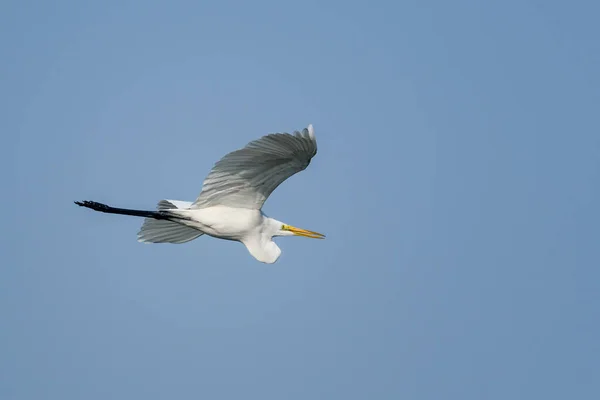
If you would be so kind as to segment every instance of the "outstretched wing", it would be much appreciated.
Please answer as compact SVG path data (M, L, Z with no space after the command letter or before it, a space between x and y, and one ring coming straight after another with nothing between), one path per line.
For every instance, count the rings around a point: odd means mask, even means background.
M251 142L243 148L228 154L218 161L204 181L202 190L199 196L192 206L194 208L204 208L218 205L222 205L240 208L260 209L268 197L283 181L306 168L317 152L317 145L312 124L300 132L270 134Z

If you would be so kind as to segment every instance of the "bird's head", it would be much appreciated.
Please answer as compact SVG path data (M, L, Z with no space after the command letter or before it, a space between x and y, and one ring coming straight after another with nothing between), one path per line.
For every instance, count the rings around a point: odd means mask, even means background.
M316 232L295 227L291 225L283 223L277 220L271 219L271 223L273 234L272 236L299 236L317 239L323 239L326 237L323 234Z
M250 253L259 261L270 264L275 263L281 254L281 250L271 238L278 236L301 236L318 239L324 239L325 235L315 232L295 227L265 216L264 217L260 235L252 235L246 238L243 241Z

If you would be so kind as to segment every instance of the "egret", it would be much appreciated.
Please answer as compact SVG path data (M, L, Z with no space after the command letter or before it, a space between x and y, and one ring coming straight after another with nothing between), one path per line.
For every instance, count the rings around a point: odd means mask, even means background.
M75 201L77 205L101 212L141 217L145 218L138 235L138 241L144 243L185 243L204 235L243 243L251 255L260 262L271 264L276 262L282 251L272 239L277 236L299 236L318 239L322 239L326 236L316 232L295 227L267 216L261 209L269 196L280 184L293 175L306 169L317 152L317 144L313 126L309 125L300 132L286 133L272 133L249 143L244 147L226 155L217 162L204 180L201 192L194 202L174 200L160 200L155 211L151 211L117 208L93 201Z

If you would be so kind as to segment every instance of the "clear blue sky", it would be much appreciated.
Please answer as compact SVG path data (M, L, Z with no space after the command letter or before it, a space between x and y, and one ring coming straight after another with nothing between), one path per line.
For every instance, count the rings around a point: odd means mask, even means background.
M0 108L4 182L0 282L0 399L135 399L600 399L600 119L600 35L598 2L521 1L296 2L8 1L0 5ZM141 219L95 213L75 206L73 200L91 199L123 207L152 209L160 198L194 200L208 171L221 156L269 132L299 130L311 122L315 127L320 151L307 170L284 183L265 204L265 213L288 223L328 234L327 241L280 237L282 256L274 266L257 263L240 244L205 237L184 245L142 245L135 240Z

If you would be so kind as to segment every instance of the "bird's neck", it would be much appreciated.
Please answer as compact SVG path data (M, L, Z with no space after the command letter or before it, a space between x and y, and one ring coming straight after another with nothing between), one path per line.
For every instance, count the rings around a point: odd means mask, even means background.
M263 228L263 232L271 237L276 235L280 230L280 229L283 224L282 222L270 217L264 216Z

